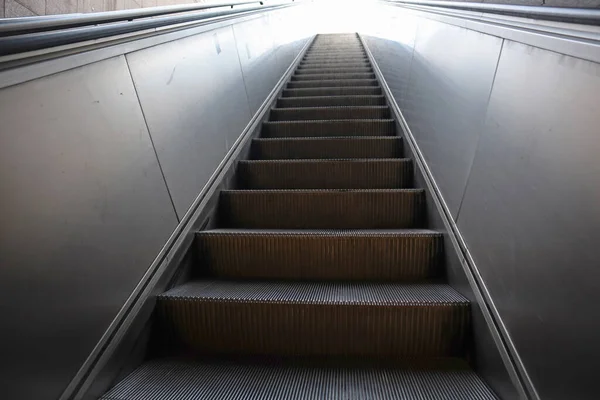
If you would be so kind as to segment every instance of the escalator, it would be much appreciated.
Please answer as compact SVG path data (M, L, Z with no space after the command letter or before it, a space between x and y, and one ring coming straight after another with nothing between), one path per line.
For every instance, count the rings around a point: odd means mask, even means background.
M260 138L253 139L251 159L238 162L235 189L220 192L219 228L196 233L197 266L206 273L171 289L158 297L153 345L155 355L102 396L103 400L246 399L496 399L495 395L470 366L471 330L469 301L444 282L442 234L427 229L424 189L414 188L412 161L403 157L403 145L385 98L357 35L318 35L263 124Z

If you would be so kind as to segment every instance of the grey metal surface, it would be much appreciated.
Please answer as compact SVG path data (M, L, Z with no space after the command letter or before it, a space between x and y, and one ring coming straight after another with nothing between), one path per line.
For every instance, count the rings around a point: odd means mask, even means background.
M218 400L229 397L237 399L245 398L307 400L327 399L336 400L392 399L409 400L420 398L434 400L492 400L496 398L483 381L459 360L449 360L440 363L448 366L410 364L399 370L384 367L380 365L364 367L333 364L312 368L310 364L279 361L274 365L267 363L260 364L222 360L207 360L199 364L182 360L167 359L146 363L101 399L108 400L145 400L162 395L165 399Z
M598 259L600 252L595 240L600 220L598 177L600 173L598 129L600 122L600 107L597 100L600 89L600 65L511 42L505 42L486 119L458 223L498 309L542 398L547 399L596 399L600 349L597 338L600 327L596 314L599 300Z
M238 24L233 27L241 67L251 113L256 111L282 74L285 69L278 59L278 50L276 46L276 33L270 30L270 16L266 15L260 18ZM281 54L285 53L283 48Z
M581 8L571 8L576 4L572 3L561 3L561 7L543 7L545 1L527 0L498 0L490 1L484 0L483 3L495 3L493 4L482 4L474 2L447 1L429 0L386 0L390 3L399 3L439 7L444 8L459 9L507 15L513 15L527 18L569 22L593 25L600 25L600 10L587 9Z
M450 284L473 302L473 321L474 339L473 343L474 361L478 372L484 376L501 398L510 399L519 397L518 391L506 370L497 346L482 312L484 305L480 303L480 298L474 295L472 286L466 277L463 267L464 259L456 254L455 246L450 229L441 218L436 199L432 195L431 187L427 182L423 171L420 167L415 169L415 187L428 187L427 194L428 222L430 227L444 233L444 248L447 255L446 266L446 273ZM391 93L395 87L394 101L397 105L402 98L406 98L406 90L409 80L412 76L409 72L412 53L410 31L399 35L383 21L378 26L378 37L365 37L364 39L369 45L369 49L376 58L380 67L390 79L381 85ZM414 152L412 146L405 146L406 156L417 160L421 158ZM411 25L416 27L416 22L413 17L407 24L407 29ZM429 116L434 116L436 112L431 112ZM408 59L403 64L399 61ZM394 18L393 13L390 18Z
M6 323L0 337L2 388L5 397L24 399L57 398L92 350L177 224L177 220L166 190L124 58L119 57L8 88L0 90L0 118L2 122L0 154L0 266L1 312Z
M410 81L407 86L403 110L404 115L414 135L419 138L419 145L453 216L457 215L485 117L485 112L498 58L501 50L502 39L424 19L418 23L418 31L410 71Z
M188 4L146 8L144 9L137 9L79 14L62 15L52 18L46 17L35 17L9 23L0 24L0 36L21 34L70 28L122 21L130 21L134 19L146 18L185 12L225 7L230 8L250 4L263 4L260 0L253 1L223 2L212 2L208 4Z
M228 27L129 54L127 59L160 161L179 216L182 217L244 128L254 111L249 110L232 27Z

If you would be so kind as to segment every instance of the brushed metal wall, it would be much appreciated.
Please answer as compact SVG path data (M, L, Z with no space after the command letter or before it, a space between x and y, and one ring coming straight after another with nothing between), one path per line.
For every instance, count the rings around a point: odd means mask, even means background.
M0 285L3 328L0 332L0 378L3 397L17 399L58 399L107 329L182 217L273 87L309 38L308 29L297 29L275 38L280 26L293 27L302 7L293 8L260 15L254 20L230 21L228 26L61 72L0 89ZM237 44L234 31L238 29L243 36ZM250 48L252 59L247 58L246 48Z
M90 65L0 90L0 187L0 285L3 328L0 332L0 362L4 397L18 399L56 399L93 348L177 224L177 220L164 184L124 58L120 56Z
M599 247L593 243L600 221L600 187L596 183L600 174L598 127L600 123L600 66L592 62L455 26L387 6L376 28L371 28L365 38L401 108L471 254L512 341L540 397L544 399L597 399L596 375L600 368L600 323L595 306L600 302ZM389 23L387 19L405 19L415 35ZM485 366L488 381L495 373ZM493 382L499 388L503 382Z

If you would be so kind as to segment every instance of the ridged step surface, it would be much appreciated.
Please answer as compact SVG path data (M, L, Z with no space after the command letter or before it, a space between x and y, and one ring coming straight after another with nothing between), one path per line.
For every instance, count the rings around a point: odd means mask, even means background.
M257 229L387 229L418 228L422 227L424 216L424 191L420 189L386 190L267 190L263 191L241 190L222 191L220 201L220 214L222 226L232 228Z
M320 80L341 79L368 79L370 80L375 79L375 75L369 72L365 73L364 72L360 73L347 72L345 73L332 73L312 74L308 74L295 75L291 77L292 81Z
M282 97L277 100L276 107L281 108L316 107L339 106L356 106L379 105L386 105L385 97L382 95L374 95L372 96L310 96L291 98Z
M313 121L268 121L263 123L262 137L312 137L367 136L391 136L395 134L395 121L391 119L370 119L368 120L335 120Z
M328 106L324 107L310 107L288 108L276 108L271 110L270 115L270 120L273 121L324 120L349 119L389 119L391 115L389 107L385 106Z
M347 73L372 73L373 71L371 67L332 67L322 68L316 67L318 68L311 68L297 69L295 72L295 76L316 74Z
M254 139L252 143L252 158L257 159L269 160L288 159L340 159L395 158L402 157L403 152L402 145L402 139L398 137L386 136L388 137L353 137L315 138L262 138Z
M348 160L247 160L238 162L238 189L386 189L402 189L412 187L413 164L410 159L352 159Z
M317 68L327 68L340 67L344 68L355 67L363 68L371 66L368 60L356 61L349 62L345 61L338 61L316 62L304 62L304 61L299 64L298 69Z
M326 87L338 87L357 86L362 87L375 86L379 86L378 81L374 79L329 79L327 80L318 80L296 81L290 81L286 87L290 89L301 88Z
M485 383L460 360L451 359L429 363L408 362L397 368L370 365L362 366L328 363L321 364L270 360L259 362L243 360L204 360L198 361L171 359L149 361L137 369L102 398L102 400L213 400L236 399L284 400L369 400L373 399L392 400L413 400L417 399L438 400L495 400L496 398Z
M442 234L427 230L246 230L221 229L197 233L199 263L216 277L226 279L269 279L296 280L395 281L410 282L431 279L439 275L439 263L442 259Z
M214 281L214 280L190 282L170 290L156 298L160 323L168 337L198 353L312 356L359 356L392 358L418 355L424 357L450 357L463 353L470 316L470 302L447 285L435 284L288 282Z
M288 89L283 89L282 96L285 97L293 97L316 96L331 96L354 95L381 95L382 93L381 87L323 87L319 88Z

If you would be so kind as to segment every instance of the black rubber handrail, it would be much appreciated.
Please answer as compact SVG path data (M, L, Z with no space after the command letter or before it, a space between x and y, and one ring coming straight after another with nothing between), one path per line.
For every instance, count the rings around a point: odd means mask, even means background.
M391 3L399 5L415 5L455 9L469 11L498 14L542 20L546 20L575 23L590 25L600 25L600 10L595 9L575 8L546 7L542 6L529 6L500 4L460 2L436 0L381 0L387 3Z
M85 14L64 15L57 18L33 17L26 20L22 19L14 23L6 23L0 24L0 36L8 36L73 28L118 22L123 21L132 21L136 19L147 18L179 13L189 12L217 8L229 7L230 9L236 6L252 4L258 4L263 5L264 0L255 0L253 1L221 2L217 3L190 4L170 6L165 6L140 9L104 12Z
M4 56L38 50L86 41L99 39L172 25L230 15L234 15L257 11L262 11L291 5L295 0L290 0L262 6L245 8L237 10L233 9L221 11L204 11L179 15L170 15L134 21L120 22L107 25L99 25L74 28L57 31L40 32L4 37L0 37L0 56Z

